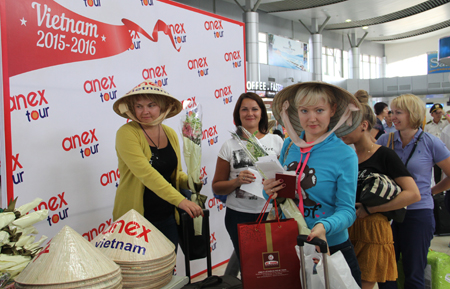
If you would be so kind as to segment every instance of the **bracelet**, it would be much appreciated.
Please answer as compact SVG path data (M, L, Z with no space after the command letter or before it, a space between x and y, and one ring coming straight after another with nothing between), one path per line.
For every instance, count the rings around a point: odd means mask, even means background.
M362 204L363 209L365 210L368 215L372 215L371 214L366 206L367 205Z

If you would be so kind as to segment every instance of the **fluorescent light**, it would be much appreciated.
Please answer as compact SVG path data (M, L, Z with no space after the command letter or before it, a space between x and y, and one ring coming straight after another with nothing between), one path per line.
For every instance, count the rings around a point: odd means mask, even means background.
M347 20L344 21L346 22L351 22L352 20L351 19L347 19Z
M362 29L367 30L368 28L368 26L363 26Z

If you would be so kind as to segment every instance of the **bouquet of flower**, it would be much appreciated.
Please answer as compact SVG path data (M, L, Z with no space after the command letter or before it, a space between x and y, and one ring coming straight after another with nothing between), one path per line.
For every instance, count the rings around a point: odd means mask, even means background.
M200 180L201 172L201 151L202 129L202 115L201 106L194 106L193 108L187 109L181 117L181 129L183 140L183 152L188 174L188 181L189 187L193 192L190 200L196 203L203 209L205 209L206 196L199 193L202 187L202 181ZM201 235L202 220L201 217L194 219L194 229L197 235Z
M36 243L34 235L39 233L33 225L38 222L43 220L48 217L48 210L44 210L34 211L28 214L29 211L38 206L42 199L38 198L31 202L21 206L15 209L17 198L11 201L6 209L0 209L0 245L1 249L0 260L0 287L3 287L7 282L11 282L15 276L19 274L42 248L41 245L47 238L44 234Z
M252 134L243 127L238 125L236 132L230 132L232 136L239 144L258 170L265 179L266 177L262 171L257 168L256 163L260 157L268 155L260 142L256 137L257 131L253 134ZM248 143L244 143L245 140Z

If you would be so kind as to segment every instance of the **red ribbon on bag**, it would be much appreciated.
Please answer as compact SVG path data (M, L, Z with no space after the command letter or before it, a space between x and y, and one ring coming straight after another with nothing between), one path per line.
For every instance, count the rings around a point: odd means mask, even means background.
M269 198L266 202L261 212L256 221L258 224L258 225L255 229L257 232L259 229L259 227L262 221L263 221L263 217L266 211L268 206L270 203L271 198ZM277 206L276 199L274 199L274 203L276 216L279 226L277 227L281 228L280 218L279 217L278 210Z

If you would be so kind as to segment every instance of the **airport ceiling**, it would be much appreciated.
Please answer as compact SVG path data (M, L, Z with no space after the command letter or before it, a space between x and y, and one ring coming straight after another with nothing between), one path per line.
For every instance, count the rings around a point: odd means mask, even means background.
M301 22L311 30L312 19L315 18L319 26L326 22L324 29L344 34L356 33L357 37L361 37L367 32L365 39L383 44L407 42L444 34L450 35L450 0L430 0L426 1L420 0L281 0L251 0L253 8L283 18ZM225 1L239 4L242 8L247 10L246 3L250 0L225 0Z

